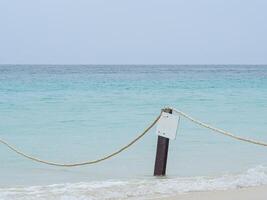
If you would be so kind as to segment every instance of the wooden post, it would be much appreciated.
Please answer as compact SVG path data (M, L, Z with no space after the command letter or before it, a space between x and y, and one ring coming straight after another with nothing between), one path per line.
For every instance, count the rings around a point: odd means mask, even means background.
M167 160L168 155L169 139L161 136L158 136L157 147L155 163L154 170L154 176L165 176L166 172ZM165 112L172 114L172 109L164 109L164 113Z

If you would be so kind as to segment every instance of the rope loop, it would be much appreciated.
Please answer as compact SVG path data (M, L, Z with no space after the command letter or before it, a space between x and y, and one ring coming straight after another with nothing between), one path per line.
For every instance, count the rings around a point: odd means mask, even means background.
M95 160L91 160L77 163L58 163L50 161L43 160L33 156L31 156L19 150L14 146L13 146L7 142L0 138L0 143L1 143L19 155L21 155L21 156L31 160L37 162L49 165L61 167L73 167L87 165L95 164L111 158L124 151L130 147L143 137L143 136L147 134L150 129L157 123L161 115L161 112L160 115L143 131L140 135L135 138L130 142L129 143L118 150L112 153Z

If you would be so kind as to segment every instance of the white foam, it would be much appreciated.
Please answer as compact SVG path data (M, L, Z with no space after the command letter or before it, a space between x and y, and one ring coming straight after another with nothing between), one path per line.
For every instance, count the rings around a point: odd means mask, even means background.
M195 191L199 191L222 190L246 187L263 185L267 184L267 167L259 166L255 168L247 170L245 173L236 175L226 175L218 177L201 177L181 178L181 177L166 179L147 179L141 180L139 179L123 181L114 180L83 183L75 183L57 184L45 186L36 186L17 188L4 188L0 189L0 200L34 200L38 199L43 200L52 200L56 199L65 200L98 200L127 199L131 197L131 199L147 199L155 197L169 196L181 193Z

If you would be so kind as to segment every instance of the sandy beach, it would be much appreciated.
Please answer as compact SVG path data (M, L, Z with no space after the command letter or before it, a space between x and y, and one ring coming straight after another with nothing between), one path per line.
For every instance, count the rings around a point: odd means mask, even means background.
M265 200L267 196L267 186L257 186L259 187L254 187L238 189L231 190L217 191L197 192L193 192L182 194L176 196L165 198L161 198L159 199L170 200L205 200L209 199L216 200L240 200L238 199L247 200Z

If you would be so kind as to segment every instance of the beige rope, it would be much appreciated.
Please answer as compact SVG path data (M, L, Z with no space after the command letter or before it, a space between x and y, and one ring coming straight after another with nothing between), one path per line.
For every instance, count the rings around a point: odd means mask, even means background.
M64 164L66 163L57 163L40 159L29 155L24 153L0 138L0 142L16 153L24 157L37 162L49 165L64 167L72 167L85 165L94 164L108 159L111 158L125 150L131 146L144 136L158 121L160 119L161 113L141 134L134 139L128 144L124 146L120 149L116 151L101 158L95 160L82 162L78 163ZM235 139L255 144L265 146L267 146L267 143L250 139L234 135L234 134L212 126L196 119L181 111L171 108L169 109L171 109L179 115L188 119L194 123L224 135ZM161 111L165 111L164 110L169 108L166 108ZM179 117L179 121L180 123L180 119Z
M11 145L2 139L0 137L0 142L16 153L28 159L41 163L49 165L64 167L72 167L86 165L94 164L108 159L111 158L125 150L131 146L144 136L157 122L159 119L161 115L161 113L143 132L129 143L118 150L110 154L96 160L80 162L81 163L73 163L69 164L61 163L57 163L40 159L26 154L19 150L15 147Z
M238 136L235 135L231 133L218 128L214 127L210 125L200 121L196 119L181 111L171 108L169 109L171 109L179 115L184 117L188 119L194 123L206 128L207 128L214 131L224 135L238 140L247 142L252 143L257 145L266 146L267 146L267 143L250 139Z

